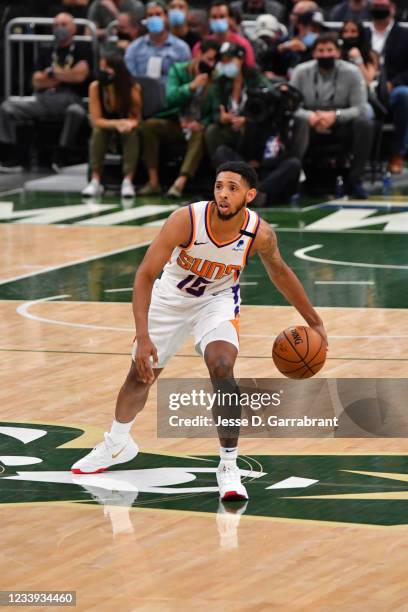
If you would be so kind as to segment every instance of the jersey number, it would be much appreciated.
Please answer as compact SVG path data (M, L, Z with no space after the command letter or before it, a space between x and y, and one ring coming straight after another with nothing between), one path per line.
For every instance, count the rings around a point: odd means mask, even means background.
M194 275L189 275L176 286L181 290L185 289L186 292L196 297L202 296L205 290L207 285L211 283L211 281L204 278L198 277ZM189 287L186 286L191 283Z

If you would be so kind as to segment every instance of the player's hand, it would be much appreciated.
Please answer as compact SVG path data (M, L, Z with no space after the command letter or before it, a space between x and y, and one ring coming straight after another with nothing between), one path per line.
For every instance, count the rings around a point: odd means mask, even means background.
M153 365L157 367L158 361L157 349L149 337L141 337L137 339L137 346L135 358L135 364L138 375L141 381L148 384L153 384L155 378L152 367L151 361L151 357L153 357Z
M326 346L327 349L328 347L328 339L327 334L324 327L323 323L319 323L321 324L310 325L322 338Z

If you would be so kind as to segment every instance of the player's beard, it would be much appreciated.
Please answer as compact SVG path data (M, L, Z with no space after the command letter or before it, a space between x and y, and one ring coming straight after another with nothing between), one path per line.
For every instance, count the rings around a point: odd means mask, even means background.
M219 219L223 221L227 221L233 218L234 217L245 207L246 203L246 199L243 199L243 200L240 206L239 205L235 212L231 212L226 214L221 214L217 202L217 215Z

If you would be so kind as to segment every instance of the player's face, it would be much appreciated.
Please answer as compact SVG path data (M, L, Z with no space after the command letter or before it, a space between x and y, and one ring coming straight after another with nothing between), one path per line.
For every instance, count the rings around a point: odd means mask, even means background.
M214 194L215 200L217 207L218 217L223 220L229 220L240 212L249 202L253 200L256 194L256 190L249 187L245 180L238 174L226 171L218 174L215 181Z

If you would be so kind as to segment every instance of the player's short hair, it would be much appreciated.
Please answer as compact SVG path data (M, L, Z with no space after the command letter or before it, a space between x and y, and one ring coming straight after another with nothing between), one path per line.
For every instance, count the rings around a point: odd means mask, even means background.
M242 161L231 161L229 162L225 162L219 166L216 171L216 177L222 172L232 172L238 174L243 178L250 188L257 188L257 174L253 167L246 163Z

